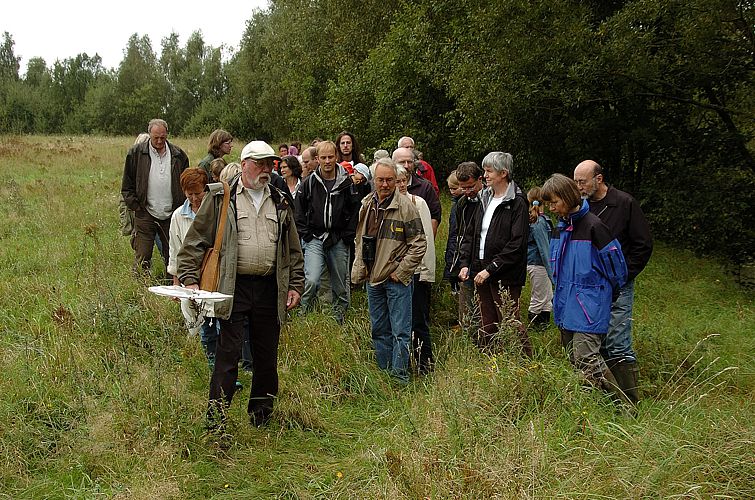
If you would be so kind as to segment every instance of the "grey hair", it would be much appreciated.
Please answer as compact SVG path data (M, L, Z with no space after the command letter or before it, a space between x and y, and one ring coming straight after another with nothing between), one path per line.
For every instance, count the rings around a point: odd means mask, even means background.
M370 166L370 171L374 179L375 177L375 171L378 166L387 166L391 168L396 176L398 176L397 164L390 158L381 158L376 161Z
M158 125L164 127L167 133L168 129L168 125L166 121L162 119L156 118L149 121L147 129L149 133L153 127Z
M397 177L404 175L407 179L411 176L410 175L406 168L402 165L397 165L396 168L396 173Z
M511 154L498 151L487 153L482 162L482 168L489 167L498 172L507 171L507 176L509 181L513 180L513 158Z
M134 145L139 144L146 142L150 139L150 135L147 133L141 132L137 137L134 143Z
M412 137L408 136L403 136L398 140L397 145L398 148L402 147L400 143L406 139L407 139L410 141L411 141L412 146L415 146L415 142Z
M239 163L233 162L224 167L220 174L219 179L220 181L224 181L228 182L241 172L241 166Z
M374 152L374 160L376 161L382 158L386 158L390 157L390 153L386 150L384 149L380 149Z

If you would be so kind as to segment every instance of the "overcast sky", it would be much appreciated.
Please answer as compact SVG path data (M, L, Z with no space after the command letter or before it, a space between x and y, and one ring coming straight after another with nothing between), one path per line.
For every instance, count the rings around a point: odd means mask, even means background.
M9 32L14 42L14 54L21 59L20 74L25 74L28 60L33 57L42 57L49 68L58 59L72 58L80 53L99 54L105 67L116 68L123 58L123 53L131 34L149 35L155 54L160 54L161 40L173 31L179 35L179 46L184 47L191 33L201 29L204 42L214 47L224 44L237 49L247 21L255 10L267 6L267 0L235 0L205 1L189 0L117 1L113 2L88 0L5 0L0 10L0 33Z

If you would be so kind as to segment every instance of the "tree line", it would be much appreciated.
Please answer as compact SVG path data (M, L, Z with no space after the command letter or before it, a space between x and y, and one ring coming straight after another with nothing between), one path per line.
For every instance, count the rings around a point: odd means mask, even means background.
M460 161L479 160L490 150L510 151L515 158L514 174L521 185L540 183L552 172L569 173L579 161L590 157L603 165L607 181L639 198L657 237L741 263L755 256L755 231L748 215L755 202L754 116L755 4L747 0L501 0L494 2L478 0L271 0L268 8L252 14L238 50L226 62L220 48L207 45L196 31L182 47L175 33L161 41L159 58L148 37L133 34L120 64L114 71L102 67L100 56L83 54L48 65L41 58L30 58L23 78L7 31L0 49L0 133L138 134L151 117L164 117L171 125L171 134L204 135L219 127L245 138L302 140L334 136L343 129L352 131L367 152L380 148L392 150L398 137L410 134L440 175L451 171Z

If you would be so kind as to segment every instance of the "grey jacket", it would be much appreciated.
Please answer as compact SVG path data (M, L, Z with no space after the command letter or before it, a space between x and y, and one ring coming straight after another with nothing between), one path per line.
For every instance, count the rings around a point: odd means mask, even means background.
M293 209L285 194L270 184L271 197L277 208L278 224L278 234L276 256L276 273L278 288L278 316L281 324L285 323L288 291L293 289L302 295L304 288L303 256L293 214ZM208 191L184 239L183 245L177 256L177 274L181 283L185 285L198 284L201 266L206 250L213 246L224 192L222 183L213 183L205 187ZM239 175L230 181L231 194L221 250L219 292L230 295L234 295L238 252L238 235L236 203L236 189L240 180ZM233 299L228 299L214 304L216 318L228 319L232 313Z

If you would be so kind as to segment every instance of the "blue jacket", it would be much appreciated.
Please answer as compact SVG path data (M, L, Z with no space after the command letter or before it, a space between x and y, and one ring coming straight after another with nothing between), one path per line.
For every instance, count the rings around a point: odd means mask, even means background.
M537 217L536 223L530 223L530 230L528 242L527 259L527 265L544 266L549 277L553 282L553 276L550 264L549 241L553 228L551 221L542 214Z
M627 266L618 240L612 238L609 229L596 215L591 213L587 201L583 201L582 206L578 212L570 216L567 220L561 219L553 232L550 245L551 265L556 285L554 295L554 322L562 329L583 333L606 334L609 327L613 289L618 290L627 281Z

